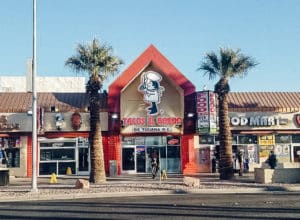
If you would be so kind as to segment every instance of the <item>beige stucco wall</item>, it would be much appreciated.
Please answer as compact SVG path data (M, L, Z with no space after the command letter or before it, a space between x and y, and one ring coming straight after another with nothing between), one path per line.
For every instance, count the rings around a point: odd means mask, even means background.
M13 124L17 123L20 125L20 129L6 130L0 130L2 132L31 132L32 128L32 116L25 113L4 113L0 115L1 116L2 115L7 116L7 122L11 124L12 122ZM55 123L55 117L57 113L53 112L47 112L45 113L44 114L44 131L47 132L52 132L57 131L57 129ZM74 112L68 112L64 113L60 113L62 114L64 119L63 124L61 127L61 131L74 131L74 130L71 125L71 117ZM80 113L82 119L82 123L81 128L77 131L89 131L89 117L90 113L86 112L88 113ZM101 126L102 131L108 131L108 113L106 112L101 112L100 114Z
M158 105L159 110L159 114L154 117L178 117L183 118L184 114L184 101L183 90L174 83L161 72L156 71L163 77L160 84L165 89L162 93L161 101ZM141 79L142 71L137 77L132 80L130 84L121 91L121 100L120 104L121 110L121 119L126 118L147 117L147 112L145 109L150 106L144 102L143 98L144 94L138 90L141 83ZM120 131L123 133L132 133L132 132L134 126L127 126ZM172 132L181 132L182 128L177 129L174 125L172 128ZM151 68L148 68L143 72L151 70Z
M53 131L57 131L55 117L57 113L53 112L54 113L45 113L44 124L44 131L50 132ZM74 131L73 127L72 129L71 117L74 112L67 112L65 113L61 113L64 119L63 123L61 127L61 131ZM90 127L89 128L89 123L90 113L80 113L82 122L80 129L77 131L89 131ZM101 127L102 131L108 131L108 113L104 112L100 114Z
M36 88L37 92L85 92L86 88L85 77L36 77ZM29 79L24 76L0 76L0 92L26 92L31 91L31 76Z

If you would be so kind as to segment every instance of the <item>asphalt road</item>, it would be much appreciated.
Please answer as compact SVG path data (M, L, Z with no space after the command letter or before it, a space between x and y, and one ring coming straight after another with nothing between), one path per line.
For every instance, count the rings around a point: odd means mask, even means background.
M261 219L265 220L270 219L274 220L279 219L300 219L300 193L288 193L278 192L280 193L256 194L220 194L216 195L200 194L193 194L135 197L84 199L69 200L49 201L36 201L18 202L0 203L0 220L13 219L19 220L22 219L68 220L66 219L74 220L78 219L82 220L93 219L126 219L130 220L141 219L167 219L171 220L200 219Z

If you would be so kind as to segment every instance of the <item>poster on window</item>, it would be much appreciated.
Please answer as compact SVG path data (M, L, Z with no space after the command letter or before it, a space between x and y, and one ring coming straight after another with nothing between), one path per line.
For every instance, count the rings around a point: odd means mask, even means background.
M259 154L257 145L247 145L247 156L250 164L251 163L259 163Z
M215 94L211 91L203 91L197 93L197 128L200 134L201 133L216 133L217 131L217 116L216 103L216 99Z

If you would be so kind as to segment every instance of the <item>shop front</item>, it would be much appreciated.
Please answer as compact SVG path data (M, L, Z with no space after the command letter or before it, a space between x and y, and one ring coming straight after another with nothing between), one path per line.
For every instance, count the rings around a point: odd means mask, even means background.
M60 112L44 112L42 122L39 128L38 147L38 176L51 175L53 172L57 175L89 175L90 169L90 157L88 135L89 137L89 113L76 111ZM100 117L103 121L101 126L102 126L103 131L107 131L107 113L100 113Z
M177 173L181 172L180 147L180 136L141 136L139 137L123 137L122 144L122 173L151 173L151 158L153 154L157 154L158 158L159 158L160 168L167 171L169 173Z
M71 174L80 175L88 175L90 170L89 163L89 153L88 142L87 138L70 138L44 139L44 138L39 140L39 175L50 175L55 172L58 175L73 175Z
M1 167L8 167L10 175L17 176L27 176L28 159L27 161L28 153L28 147L31 143L30 130L31 130L30 116L25 113L2 113L0 116L0 155Z
M250 108L246 103L254 101L248 100L251 96L242 96L243 94L232 93L229 97L229 116L232 138L232 156L233 168L236 170L240 169L237 157L237 154L241 153L243 162L242 164L245 172L250 171L254 171L254 168L259 167L266 166L265 162L272 150L277 156L279 166L288 167L300 166L299 162L300 122L300 118L299 114L295 108L285 108L284 102L279 110L274 108L274 111L265 111L272 108L266 107L265 100L266 94L263 93L257 94L255 101L255 108ZM218 131L217 127L215 95L212 91L202 91L197 93L197 129L198 135L195 150L195 155L198 172L217 172L219 156L219 150ZM259 109L261 95L263 98L262 105ZM238 103L240 98L244 104ZM282 101L282 95L278 98ZM238 107L240 111L235 111ZM276 99L275 96L270 98Z
M230 112L230 118L233 134L238 137L245 137L244 141L250 142L245 150L245 158L249 159L250 167L251 172L256 167L260 167L264 165L271 151L275 153L277 157L278 163L281 166L294 166L297 161L298 156L297 155L300 136L300 132L297 123L295 119L297 114L285 112L286 113L274 112L252 112L242 113ZM254 149L251 152L250 149Z
M108 100L111 113L115 113L120 116L120 128L114 132L119 133L120 141L120 147L116 147L116 152L120 151L120 173L151 173L151 158L154 154L158 157L160 164L160 169L165 170L169 173L181 173L189 166L185 165L189 162L189 153L185 149L193 149L193 141L182 141L187 139L186 120L187 115L185 105L188 104L186 97L194 93L195 89L193 85L164 57L151 45L138 59L113 82L109 88L109 93ZM191 129L194 133L194 124L190 124Z
M182 89L177 88L170 84L168 77L163 74L153 70L153 67L150 66L126 87L121 93L121 120L122 126L120 131L122 139L122 173L149 173L151 170L151 156L156 153L160 164L160 168L169 172L175 172L177 173L181 171L180 164L180 137L183 132L183 93ZM133 96L135 100L132 102Z
M218 105L216 95L211 91L195 92L195 86L151 44L109 87L108 92L99 93L100 107L100 115L105 168L106 173L110 175L110 164L114 165L118 174L126 173L131 174L150 173L150 160L155 154L160 162L160 168L170 173L194 174L198 172L217 172L220 148L218 137ZM259 92L255 93L231 92L228 97L229 112L232 143L233 163L235 164L237 153L242 152L245 170L253 171L255 167L262 167L270 152L274 151L277 156L279 164L286 166L300 166L300 112L299 93L269 93ZM54 173L61 175L88 175L90 171L90 156L88 138L90 128L89 124L88 95L84 93L38 93L38 136L37 163L38 175L50 175ZM11 175L20 176L32 176L32 128L31 93L2 93L1 97L0 134L0 159L5 157ZM21 103L8 102L14 99Z

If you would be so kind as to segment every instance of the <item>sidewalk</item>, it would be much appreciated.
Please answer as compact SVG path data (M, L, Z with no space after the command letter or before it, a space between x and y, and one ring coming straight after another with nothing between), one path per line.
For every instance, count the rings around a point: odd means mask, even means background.
M0 186L0 202L7 201L42 200L67 199L84 198L107 197L130 196L167 194L184 193L271 193L285 193L300 192L300 184L263 184L255 183L253 173L249 173L245 174L241 177L237 176L232 180L220 180L218 174L201 174L193 175L192 177L200 180L199 186L190 186L186 185L184 176L179 174L169 174L167 180L162 180L158 177L153 180L149 174L133 175L124 175L113 177L108 177L107 182L100 184L90 184L90 189L75 189L75 183L77 179L88 179L88 176L57 176L57 183L50 183L50 177L38 177L38 188L37 192L32 192L31 187L31 178L26 178L10 177L10 182L8 186Z

